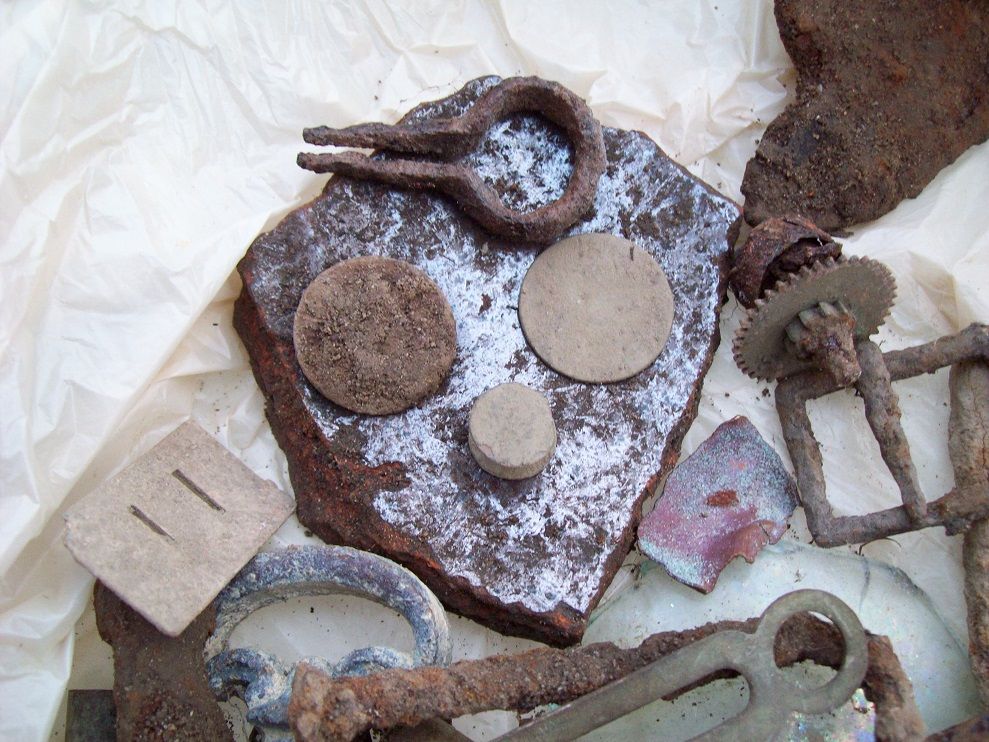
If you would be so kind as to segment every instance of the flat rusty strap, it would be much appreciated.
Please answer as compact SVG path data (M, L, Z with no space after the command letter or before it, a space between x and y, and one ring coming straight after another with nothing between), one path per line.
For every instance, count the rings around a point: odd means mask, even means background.
M299 166L318 173L330 172L361 179L369 179L404 188L435 188L453 197L461 209L490 232L518 240L549 243L588 212L593 204L598 180L605 169L606 159L602 130L584 100L557 83L534 77L507 78L483 94L468 110L458 117L420 121L391 126L378 123L362 124L341 129L322 126L303 130L303 139L310 144L382 149L409 154L438 156L439 162L422 159L375 159L353 152L323 154L299 153ZM556 200L524 213L506 206L498 192L462 159L478 146L489 129L499 120L516 113L538 113L564 130L574 149L573 169L564 193Z
M963 531L973 522L989 517L989 491L959 487L929 504L920 490L906 437L900 425L898 401L890 382L934 372L940 368L971 360L989 360L989 325L974 324L959 333L916 347L883 353L870 340L860 341L855 346L863 374L854 386L864 400L867 420L878 442L881 454L899 488L903 502L900 506L860 516L834 516L827 497L820 447L815 439L806 407L806 402L841 389L827 372L817 371L796 374L779 381L776 392L776 402L784 436L794 467L809 529L818 545L827 547L866 542L927 527L944 526L949 535Z

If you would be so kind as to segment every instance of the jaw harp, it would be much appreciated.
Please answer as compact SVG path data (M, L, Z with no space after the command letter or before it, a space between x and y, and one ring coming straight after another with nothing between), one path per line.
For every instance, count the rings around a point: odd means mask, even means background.
M749 705L737 716L695 738L704 741L768 739L784 730L795 712L806 714L826 713L846 702L861 685L868 663L866 636L858 618L848 606L835 596L816 590L799 590L777 599L763 614L754 634L728 629L706 637L623 678L586 695L498 739L518 742L544 742L574 739L659 699L670 695L720 670L733 669L747 680L750 692ZM839 630L844 640L845 655L837 674L817 690L799 687L774 664L774 643L777 632L788 618L805 610L825 615Z
M559 84L534 77L507 78L487 91L460 117L392 125L376 123L362 124L341 129L322 127L304 129L303 138L309 144L383 149L389 152L436 156L436 160L391 157L377 160L360 153L299 153L298 166L319 173L331 172L350 177L373 180L404 188L434 188L451 196L463 211L491 233L522 241L549 243L584 216L593 206L598 179L607 166L602 129L583 99ZM505 206L498 193L462 160L478 146L488 129L500 119L521 112L536 112L563 129L574 148L574 168L561 198L525 213Z

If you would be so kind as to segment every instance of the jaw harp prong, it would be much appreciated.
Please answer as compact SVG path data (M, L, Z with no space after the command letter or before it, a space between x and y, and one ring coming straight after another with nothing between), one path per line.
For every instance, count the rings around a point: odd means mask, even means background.
M585 102L571 91L556 83L533 77L506 79L490 89L460 117L416 123L402 123L392 126L375 123L357 125L341 129L322 127L304 129L303 138L309 144L381 149L396 153L436 156L437 160L390 158L374 159L359 153L299 153L298 166L319 173L330 172L356 178L373 180L403 188L435 188L452 197L463 211L490 232L516 240L548 244L587 213L593 206L597 183L607 164L602 129ZM478 146L487 131L496 121L521 112L536 112L563 129L574 148L574 167L562 197L525 213L505 206L498 193L461 159Z

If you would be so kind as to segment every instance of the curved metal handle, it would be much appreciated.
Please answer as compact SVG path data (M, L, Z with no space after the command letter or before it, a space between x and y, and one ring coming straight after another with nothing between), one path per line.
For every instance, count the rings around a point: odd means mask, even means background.
M209 681L215 695L222 700L236 694L246 702L250 722L284 733L289 729L287 712L295 666L287 666L270 654L249 648L229 648L229 640L236 626L253 612L267 605L300 595L349 594L366 598L398 611L411 625L415 642L413 656L386 647L367 647L350 653L334 666L319 658L304 660L332 674L365 674L387 668L449 664L452 651L446 615L439 601L415 575L397 564L379 556L347 547L331 546L313 546L258 554L218 596L216 626L204 649Z
M298 154L298 165L315 172L328 172L374 180L405 188L434 188L452 196L464 211L489 231L518 240L537 242L551 242L592 208L598 182L607 164L602 129L585 102L562 85L537 78L508 78L487 91L461 117L394 125L364 124L343 129L320 127L304 130L304 140L314 144L382 148L395 152L437 155L448 162L389 158L376 160L357 153ZM574 166L565 191L559 199L528 212L520 212L505 206L497 192L459 158L477 146L491 125L512 113L537 112L564 130L574 147Z

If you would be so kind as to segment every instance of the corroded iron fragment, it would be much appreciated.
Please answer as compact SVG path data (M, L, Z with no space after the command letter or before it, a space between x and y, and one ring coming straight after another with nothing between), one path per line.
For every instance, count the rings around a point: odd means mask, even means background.
M787 520L798 504L796 484L778 455L746 417L736 417L724 423L669 475L663 493L652 512L643 519L638 531L640 549L650 558L659 563L677 580L704 593L712 591L723 568L735 557L742 556L750 563L767 543L776 543L784 534Z
M302 595L348 594L367 598L395 610L407 620L411 628L415 645L412 655L386 647L367 647L353 651L333 665L320 658L306 658L306 662L332 675L365 675L385 668L448 664L451 656L449 629L444 611L438 600L415 576L395 563L376 555L345 547L320 546L261 553L246 566L218 597L216 603L216 628L204 645L210 686L217 697L224 701L235 694L247 703L247 720L263 729L266 738L288 738L287 704L295 667L287 665L269 653L249 648L230 649L230 638L236 626L250 614L268 605Z
M925 742L983 742L989 738L989 713L968 720L937 733L928 736Z
M826 547L866 542L909 531L942 525L949 535L961 532L977 521L989 517L989 498L984 487L957 486L937 501L927 502L919 487L907 440L900 424L897 398L891 387L892 382L935 371L940 368L971 360L989 361L989 326L974 323L961 332L920 346L883 353L868 339L855 344L863 374L854 387L864 399L867 419L880 447L881 454L900 490L903 505L861 516L834 516L827 498L820 448L814 437L806 407L806 402L840 390L829 374L821 371L799 373L779 381L776 391L776 402L784 437L793 463L808 526L817 544Z
M73 689L68 691L67 700L64 742L111 742L116 739L116 710L112 690L89 690Z
M421 158L376 160L357 153L299 154L298 165L316 172L331 172L356 178L366 178L405 188L434 188L451 196L462 209L488 231L514 240L548 243L588 213L593 204L598 181L607 163L601 127L584 101L560 84L534 77L508 78L489 88L465 111L454 118L434 118L395 125L363 124L342 129L319 127L303 131L306 143L384 149L392 152L439 156L440 162ZM538 113L563 130L573 147L573 171L562 194L551 202L523 212L505 204L500 194L478 174L465 157L478 146L490 128L513 113Z
M117 716L117 739L163 742L174 740L233 740L233 736L207 682L202 650L208 635L214 628L215 610L212 604L204 611L177 637L164 635L101 583L96 583L94 602L98 630L101 638L114 648L114 698Z
M876 218L894 208L902 199L916 197L935 175L969 147L985 140L989 129L989 6L982 0L949 0L933 3L923 0L852 2L845 0L776 0L775 8L781 39L797 71L796 99L770 124L746 170L742 185L746 220L753 225L781 214L802 214L828 232Z
M726 285L729 246L734 240L739 208L692 177L641 133L604 129L607 163L592 210L567 233L605 232L625 237L653 256L668 279L676 308L671 335L657 361L634 378L607 386L578 385L543 365L524 341L516 309L521 280L540 249L491 236L435 192L396 189L370 182L334 177L319 198L288 215L273 231L257 238L239 267L245 288L235 306L234 323L249 352L276 439L286 453L301 522L328 543L343 543L394 558L419 576L449 608L503 632L528 636L559 645L578 642L591 612L633 543L642 501L675 462L680 441L695 415L702 380L719 340L718 320ZM291 328L301 293L316 275L337 262L370 252L408 261L428 273L449 300L457 324L459 353L446 383L418 407L386 418L353 415L327 401L306 381L295 360ZM468 414L475 399L487 389L514 380L547 396L558 428L557 452L538 478L511 482L491 477L476 465L468 446ZM518 115L496 125L467 160L517 210L530 210L557 197L568 182L572 155L564 135L538 116ZM499 80L491 77L473 81L453 97L422 106L405 117L408 122L457 117ZM530 163L520 175L520 157Z
M730 285L738 300L744 307L751 308L767 289L771 289L775 284L804 267L829 258L838 258L841 253L841 246L833 240L831 236L806 219L793 215L768 219L751 230L745 242L734 249L730 279Z
M301 666L294 682L289 714L293 729L299 740L349 740L366 730L416 725L434 717L448 718L495 709L527 711L551 703L566 703L624 677L657 660L723 630L754 632L759 619L744 621L725 621L682 632L664 632L652 635L636 648L621 649L608 642L567 650L537 649L515 655L459 662L447 668L422 668L415 670L389 670L364 678L331 678L317 669ZM886 638L868 635L868 668L862 684L868 699L876 704L877 740L913 740L924 728L915 705L912 688ZM844 642L837 628L808 614L798 614L782 625L774 646L776 664L783 667L806 659L838 669L845 656ZM719 671L676 691L682 693L720 677L735 676L733 671Z
M949 377L950 400L949 448L956 488L971 497L989 500L989 363L982 361L968 361L952 366ZM989 519L975 521L964 535L963 552L970 660L983 703L989 706Z

